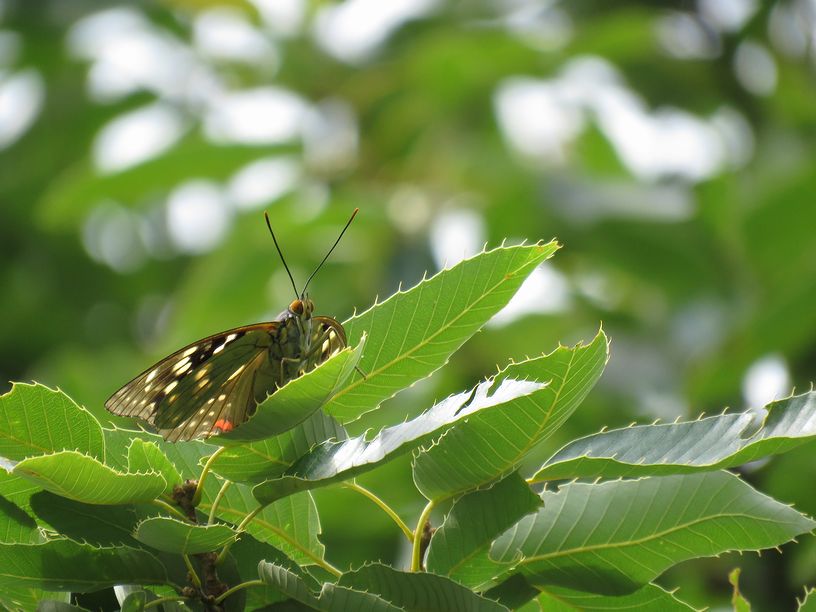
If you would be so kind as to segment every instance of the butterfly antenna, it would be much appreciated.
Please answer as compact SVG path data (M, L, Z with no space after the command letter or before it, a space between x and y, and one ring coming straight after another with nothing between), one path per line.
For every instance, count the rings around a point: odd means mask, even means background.
M312 279L327 260L339 242L359 211L359 208L355 208L351 216L333 245L326 255L307 280L302 291L301 295L304 295L308 286Z
M264 210L264 217L266 221L267 226L272 236L274 243L288 275L292 284L293 288L295 292L296 299L300 297L297 291L296 285L290 270L289 269L271 226L271 225L268 213Z

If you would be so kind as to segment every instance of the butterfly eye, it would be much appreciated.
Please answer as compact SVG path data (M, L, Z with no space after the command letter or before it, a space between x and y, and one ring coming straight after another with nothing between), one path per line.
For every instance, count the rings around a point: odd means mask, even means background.
M293 314L299 315L303 314L304 310L304 304L300 299L296 299L290 304L289 309Z

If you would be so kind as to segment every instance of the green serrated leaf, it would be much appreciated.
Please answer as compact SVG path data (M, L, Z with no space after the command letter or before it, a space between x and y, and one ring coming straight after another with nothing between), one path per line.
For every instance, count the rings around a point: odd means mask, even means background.
M454 352L508 302L528 275L559 248L555 242L525 246L501 247L477 255L437 274L405 292L398 292L379 304L343 323L350 343L354 344L366 333L371 347L361 359L359 366L366 375L365 379L357 378L337 393L325 408L327 413L346 423L375 408L382 402L443 366Z
M816 437L816 392L811 392L773 402L764 410L714 416L690 422L635 426L591 435L568 444L552 456L533 477L533 481L597 477L608 478L679 474L714 470L741 465L765 456L786 452Z
M431 500L438 500L482 486L514 470L530 450L554 431L571 415L600 377L608 357L608 341L602 330L591 343L570 348L561 346L550 354L510 365L498 374L499 381L513 378L546 381L547 386L516 402L481 412L457 424L431 446L416 453L413 463L414 480L421 493Z
M449 576L465 586L474 587L483 585L499 573L499 566L487 556L487 552L492 541L524 516L535 511L542 503L540 497L534 493L518 474L514 473L487 489L475 491L465 495L456 501L446 517L444 523L436 530L430 543L425 564L429 572Z
M40 491L31 497L30 508L39 526L74 540L102 547L124 545L140 549L140 545L131 535L132 530L139 519L135 507L131 505L96 505L79 502L47 491Z
M128 448L127 462L129 473L144 473L149 472L160 473L167 484L164 493L171 493L175 485L181 485L183 480L177 469L169 459L155 443L136 438L134 438Z
M328 440L346 440L348 436L342 425L335 419L318 410L304 422L282 434L256 442L235 446L225 447L224 451L216 458L211 467L214 472L232 481L255 483L281 475L294 463L318 444Z
M42 489L24 478L11 474L0 468L0 543L10 543L33 544L43 542L43 537L37 522L32 514L30 503L31 497Z
M39 384L14 383L11 390L0 397L0 456L13 461L19 461L27 457L52 453L64 450L75 450L104 460L105 446L101 426L91 414L59 390L53 390Z
M238 534L233 529L226 525L195 525L168 517L151 517L140 522L136 527L133 534L137 540L154 548L166 552L180 554L194 554L214 551L237 538Z
M343 574L338 581L338 585L376 594L384 600L403 610L418 612L431 610L495 612L508 611L506 607L483 597L448 578L430 573L402 572L381 564L371 564L354 571Z
M121 546L113 548L101 548L68 540L53 540L39 545L12 544L0 546L0 584L16 587L26 587L56 591L90 592L120 584L162 584L167 582L167 571L158 558L149 552Z
M253 489L253 494L264 505L297 491L326 485L339 480L344 480L374 468L411 450L426 441L441 434L456 421L471 418L478 412L501 404L516 404L542 388L543 384L530 381L513 380L508 378L496 385L493 378L479 384L474 389L450 396L416 418L403 424L385 428L370 440L364 435L340 442L326 442L316 447L285 472L284 476L258 484Z
M324 558L325 548L318 538L321 532L319 517L313 498L307 491L301 494L291 496L264 507L246 526L246 530L260 541L273 545L301 565L309 565L318 562ZM233 524L238 524L250 513L257 509L259 504L252 495L250 488L244 485L234 483L227 489L218 506L216 513L217 517ZM203 512L209 512L212 506L212 495L206 495L198 508Z
M351 376L360 360L366 342L364 334L353 348L346 348L309 372L292 380L269 396L257 408L255 415L247 422L227 433L218 435L218 443L229 443L259 440L283 433L302 423L324 405Z
M699 474L651 478L595 484L575 483L563 486L556 492L545 491L542 495L544 506L538 513L525 517L493 543L490 556L499 562L514 562L532 584L547 586L557 585L588 592L615 595L627 594L645 586L669 567L687 559L716 555L729 550L757 550L779 545L816 527L816 522L792 509L758 492L734 475L727 472L710 472Z
M806 588L804 597L797 608L797 612L816 612L816 589L810 588Z
M258 567L258 574L264 583L284 593L289 597L311 609L326 612L397 612L402 609L385 601L374 594L331 583L324 583L319 593L313 592L303 578L294 572L279 565L262 561Z
M612 596L581 592L561 587L548 587L543 589L541 594L536 598L535 607L530 607L530 612L542 610L557 612L587 611L612 612L618 610L624 612L650 612L659 610L661 612L689 612L696 609L680 600L673 594L654 584L649 584L628 595ZM526 612L526 607L519 612Z
M15 467L13 473L26 478L44 489L70 499L90 504L110 505L148 502L160 496L166 488L166 483L160 473L151 472L140 474L118 472L87 455L74 451L64 451L53 454L32 457L19 462Z

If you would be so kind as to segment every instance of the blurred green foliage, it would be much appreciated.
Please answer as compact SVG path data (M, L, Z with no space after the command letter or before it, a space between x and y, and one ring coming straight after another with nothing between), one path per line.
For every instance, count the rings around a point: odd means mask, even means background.
M178 346L219 330L276 316L292 295L259 213L267 207L297 280L304 282L355 205L362 215L310 288L320 313L341 319L444 265L444 257L505 240L557 238L565 247L530 291L529 315L508 318L475 337L442 373L382 406L383 414L414 414L494 370L501 356L535 354L595 333L599 319L612 340L612 361L594 393L541 455L576 436L627 423L746 407L810 384L816 371L816 164L816 90L814 44L816 9L810 1L614 2L405 2L389 23L375 3L288 2L124 2L0 0L0 371L2 380L34 380L60 387L97 414L107 396L139 371ZM756 607L790 601L814 580L814 545L809 540L779 556L716 559L682 566L662 578L664 587L682 586L683 599L702 606L730 600L728 571L742 565L741 590ZM364 557L392 560L406 553L388 520L349 492L330 488L317 492L330 556L338 562ZM811 444L749 472L748 478L769 494L816 514ZM416 492L393 488L410 477L407 458L360 479L408 516L422 505ZM235 176L258 159L284 162L254 177L284 173L254 195ZM115 122L147 109L152 119L114 139ZM261 93L253 108L236 103L236 92Z

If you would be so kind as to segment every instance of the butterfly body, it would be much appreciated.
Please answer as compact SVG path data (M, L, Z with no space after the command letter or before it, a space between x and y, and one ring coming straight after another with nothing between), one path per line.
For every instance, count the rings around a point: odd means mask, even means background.
M273 321L236 328L210 336L177 351L143 372L111 396L105 405L114 414L142 419L153 425L169 441L187 440L230 431L252 416L257 405L286 382L304 374L347 346L347 340L342 325L333 318L312 315L314 304L305 296L296 300Z

